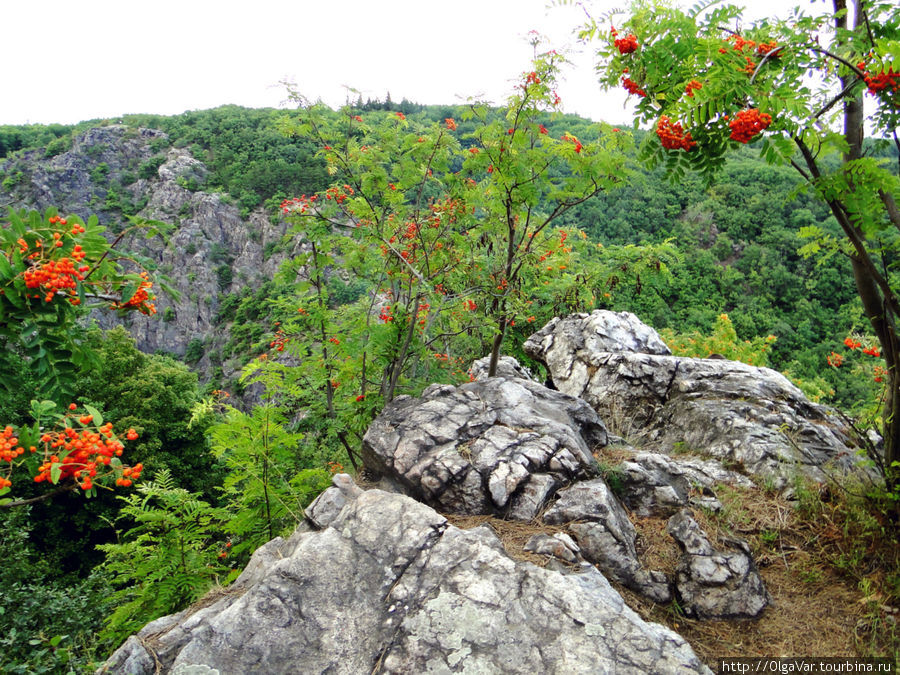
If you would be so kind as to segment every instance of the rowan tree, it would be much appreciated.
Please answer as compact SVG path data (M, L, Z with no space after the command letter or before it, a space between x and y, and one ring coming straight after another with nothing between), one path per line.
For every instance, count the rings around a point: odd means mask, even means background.
M675 176L692 169L711 176L723 163L728 152L751 143L768 162L791 164L803 179L806 188L828 205L837 227L826 224L804 227L801 233L810 240L803 252L846 255L851 262L856 288L885 362L882 428L884 451L874 457L886 474L889 489L897 485L900 469L900 344L897 323L900 312L900 275L897 268L900 239L900 213L895 202L900 164L867 156L864 140L867 133L900 149L896 128L900 119L900 18L895 3L872 0L833 0L829 11L821 12L812 2L813 15L795 7L788 20L769 19L747 22L738 7L706 4L684 11L661 2L634 3L628 12L589 19L580 32L583 38L598 41L599 75L605 88L623 87L637 100L635 124L650 124L655 130L642 146L642 157L651 164L663 164Z

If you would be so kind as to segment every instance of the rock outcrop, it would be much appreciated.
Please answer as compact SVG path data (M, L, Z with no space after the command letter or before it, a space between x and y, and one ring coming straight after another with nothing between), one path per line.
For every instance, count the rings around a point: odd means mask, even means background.
M107 662L102 672L140 675L161 672L216 672L224 675L260 672L402 673L494 672L499 673L710 673L683 639L665 627L643 621L625 605L601 574L591 569L579 574L566 574L511 560L489 528L459 530L427 506L400 495L373 490L354 496L350 490L332 487L349 501L319 532L303 525L289 540L274 539L253 556L268 563L249 567L231 590L204 607L157 620L129 639Z
M636 547L636 531L624 508L602 479L579 482L559 492L557 501L543 514L543 521L553 524L568 524L579 546L581 555L609 577L657 602L664 603L671 599L668 581L663 573L643 569L638 559Z
M420 398L398 397L372 422L363 439L363 458L368 470L389 481L405 493L447 512L463 514L498 514L526 521L536 516L557 488L596 474L592 450L607 443L607 431L598 416L585 402L546 388L530 380L514 377L477 380L460 386L434 385L426 389Z
M706 619L755 618L770 604L771 598L759 574L746 541L732 538L725 541L732 551L716 551L688 511L680 511L668 521L667 530L683 551L676 569L676 591L680 606L687 616Z
M848 433L829 408L810 402L802 392L776 371L727 360L673 357L654 331L629 314L596 310L590 314L577 314L554 319L525 342L525 352L546 364L557 390L585 400L606 419L623 418L661 451L686 450L722 460L751 474L765 476L781 487L797 471L818 480L824 480L823 467L830 465L847 469L855 464Z

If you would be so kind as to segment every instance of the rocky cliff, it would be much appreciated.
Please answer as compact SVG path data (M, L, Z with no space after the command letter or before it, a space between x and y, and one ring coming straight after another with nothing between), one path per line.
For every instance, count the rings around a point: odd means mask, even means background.
M92 128L76 136L68 150L49 158L43 150L34 150L0 162L0 170L6 178L0 191L0 207L45 209L54 205L62 212L86 217L95 213L112 237L129 225L127 214L172 224L175 228L167 241L136 236L125 239L119 246L147 257L158 273L168 276L181 297L176 299L160 293L157 304L159 317L129 315L125 320L140 349L149 352L161 350L183 356L192 339L203 343L201 371L209 366L209 354L222 344L225 334L217 315L224 296L246 286L255 287L271 277L291 249L282 240L287 225L273 220L261 209L244 216L228 196L202 190L208 170L185 148L172 147L165 133L116 125ZM98 315L98 319L105 328L120 319Z

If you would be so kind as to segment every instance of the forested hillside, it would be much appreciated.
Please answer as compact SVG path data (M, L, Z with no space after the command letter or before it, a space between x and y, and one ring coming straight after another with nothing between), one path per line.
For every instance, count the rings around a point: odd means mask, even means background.
M2 513L0 558L19 571L0 591L22 609L1 615L0 668L37 668L42 659L97 658L149 620L192 602L216 581L231 580L257 546L292 529L306 506L336 471L358 465L361 435L383 406L402 393L416 394L433 382L463 383L472 360L499 348L547 374L521 350L524 339L555 316L598 308L632 312L662 332L675 353L702 357L717 354L784 372L810 396L871 422L880 393L877 363L846 346L868 335L845 256L805 256L805 231L838 232L822 202L804 191L791 170L767 165L748 147L709 184L690 174L672 181L636 161L642 134L536 108L512 122L504 110L371 102L340 112L313 106L297 113L228 107L173 116L128 116L65 127L0 127L0 207L98 218L107 238L173 291L157 293L155 314L93 312L94 328L82 317L76 338L92 346L96 357L78 363L74 380L56 403L93 409L136 433L127 461L147 467L144 486L124 499L102 490L86 503L71 492L44 501L39 485L17 486L16 498L34 503ZM527 154L543 144L554 159L540 176L547 186L506 205L514 239L548 213L546 229L532 229L499 268L496 258L508 243L478 229L478 217L495 217L504 196L485 190L483 199L465 191L521 169L502 152L488 159L494 143ZM6 388L0 391L5 423L27 426L35 416L31 393L43 385L7 330ZM327 228L302 220L318 192L328 203ZM364 164L375 138L403 160ZM164 223L165 236L145 240L129 228L146 220ZM422 274L411 263L433 266L429 296L412 291ZM360 230L381 219L391 228L366 244ZM72 618L71 595L92 598L91 611ZM897 162L895 146L871 144L867 152ZM362 178L358 187L332 186L333 174ZM357 194L374 185L381 190L377 209ZM334 155L328 138L346 141L345 155ZM573 182L592 198L584 200L567 191ZM22 635L37 641L24 649Z
M826 358L853 331L865 331L850 279L848 263L840 257L803 257L802 227L819 226L831 232L837 227L820 201L803 191L791 168L769 166L749 148L708 185L688 175L675 182L631 162L628 184L571 209L559 223L585 231L597 244L617 246L668 243L672 248L664 273L636 277L627 269L607 279L607 287L597 300L597 306L634 311L654 326L680 334L712 332L717 316L727 313L741 341L775 335L769 354L770 365L809 385L807 389L851 409L865 394L859 373L822 367ZM281 130L289 116L281 111L228 107L170 117L133 116L114 121L120 135L135 135L140 128L165 132L152 138L140 155L105 161L102 152L117 152L116 140L83 138L90 122L76 127L0 127L0 144L5 158L0 201L10 206L51 205L32 185L34 171L68 153L79 153L78 170L90 180L63 208L85 216L93 212L113 228L147 207L147 183L155 180L169 150L184 148L202 169L176 179L195 194L220 192L235 211L227 216L260 243L259 259L235 264L241 244L205 231L205 262L192 261L193 281L183 278L178 286L205 320L177 338L146 340L143 348L168 350L194 364L204 357L202 379L225 385L215 368L240 352L246 356L265 345L271 334L271 309L255 291L261 282L247 279L252 269L271 257L278 263L289 246L279 235L277 205L284 199L321 190L328 177L311 141L285 135ZM387 105L424 124L463 116L463 107L415 105L405 102ZM598 133L590 121L565 115L546 119L551 134L590 139ZM199 241L178 236L172 236L179 255L159 262L164 274L186 266L184 256L197 250ZM196 203L182 199L179 207L150 213L188 230ZM873 156L896 157L896 149L886 144L869 148ZM460 120L456 132L464 145L474 125ZM163 299L159 307L167 321L175 319L173 303ZM209 267L207 284L197 286L197 277L204 264ZM213 335L212 326L227 325L231 336ZM265 298L279 293L268 285ZM368 109L385 105L369 102Z

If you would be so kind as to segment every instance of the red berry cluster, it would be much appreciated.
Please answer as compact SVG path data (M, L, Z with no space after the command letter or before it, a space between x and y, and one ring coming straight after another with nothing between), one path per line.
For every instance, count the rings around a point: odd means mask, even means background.
M623 38L614 40L615 47L619 50L620 54L626 55L632 53L637 50L638 44L635 35L630 34Z
M84 281L84 273L88 271L91 267L84 265L75 268L75 262L80 259L64 257L57 260L50 260L38 266L32 267L26 270L23 275L27 289L40 289L45 303L53 300L57 293L70 295L70 302L77 299L77 281ZM78 246L79 252L83 254Z
M691 80L686 86L685 90L688 97L694 97L694 90L698 90L702 88L703 84L696 80Z
M756 52L758 56L764 56L769 53L774 51L770 58L778 58L781 54L777 51L775 51L778 47L777 43L774 40L767 43L760 43L757 45Z
M688 151L696 146L696 142L692 140L690 132L684 133L681 123L672 121L668 116L662 115L657 124L656 132L663 147L670 150L682 149Z
M296 197L292 199L284 199L280 206L284 215L295 213L303 214L317 201L318 197L316 194L308 198L306 194L300 197Z
M150 301L156 298L149 290L153 285L145 271L140 274L143 280L140 283L139 287L131 298L126 303L113 303L112 309L134 309L148 316L156 313L156 309L155 304Z
M84 491L91 490L99 471L102 476L117 475L116 485L128 486L140 476L144 465L138 464L133 467L124 467L114 458L121 456L124 447L114 434L112 422L92 427L93 416L89 414L77 416L72 412L61 419L60 426L57 430L43 433L39 440L43 445L43 459L33 480L39 483L56 479L56 483L71 480ZM19 440L11 426L7 426L0 435L0 461L10 462L7 475L0 478L0 489L11 487L10 477L14 460L25 452L25 447L18 446ZM139 436L133 428L126 432L127 440L135 440ZM32 454L38 451L37 447L31 445L28 449ZM71 426L75 419L81 428ZM69 408L73 412L77 407L73 403Z
M854 350L862 347L862 343L858 340L856 340L851 337L847 337L844 341L845 346ZM875 357L881 357L880 351L875 345L861 349L861 351L866 354Z
M83 261L86 255L80 244L75 244L71 251L71 256L65 256L57 259L53 259L55 249L62 248L66 245L66 239L72 239L85 232L84 227L77 223L73 224L70 230L62 229L68 226L67 219L53 216L48 219L49 224L60 228L52 233L53 247L44 247L44 242L38 238L31 245L23 238L18 238L19 253L28 261L32 261L24 272L23 277L26 288L39 291L34 297L49 303L58 295L67 299L70 304L77 305L81 303L77 295L77 281L84 281L84 276L91 268L87 265L75 266Z
M326 190L325 195L326 200L332 200L341 205L346 199L354 194L354 189L349 185L344 184L342 187L336 186L332 186Z
M574 149L576 153L580 153L582 149L582 145L578 139L573 135L567 132L563 134L562 139L566 141L574 143Z
M752 40L745 39L738 34L731 34L728 39L734 42L733 50L743 53L747 51L755 52L756 56L764 56L778 47L776 41L762 42L758 43ZM773 59L779 55L777 53L772 56Z
M733 120L728 123L731 130L730 139L747 144L758 134L764 130L771 124L772 120L771 116L766 113L760 113L758 109L747 109L738 112Z
M379 318L382 322L387 323L391 323L394 319L392 312L392 307L389 305L385 305L387 306L382 307L380 313Z
M611 35L614 39L614 46L619 50L620 54L626 55L632 53L638 49L638 43L635 34L628 34L625 38L617 39L618 33L615 27L611 27Z
M637 83L624 75L621 81L625 89L631 94L637 95L643 97L647 97L646 91L641 88Z
M272 341L270 342L269 347L274 349L279 352L283 352L286 344L291 340L284 333L283 329L279 328L276 331Z
M864 73L863 78L868 88L869 93L876 95L880 92L887 90L893 92L900 91L900 81L897 79L900 78L900 72L894 72L891 66L887 73L882 71L875 75ZM865 71L866 65L864 61L858 64L859 69Z

